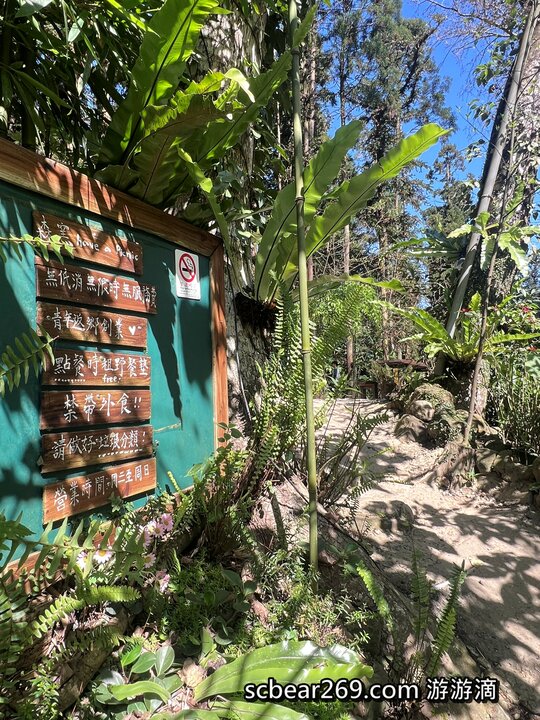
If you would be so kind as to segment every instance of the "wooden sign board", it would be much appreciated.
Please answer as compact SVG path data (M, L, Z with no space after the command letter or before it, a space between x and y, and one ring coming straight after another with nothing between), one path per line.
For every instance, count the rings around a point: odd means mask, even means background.
M136 426L116 427L106 429L71 431L44 434L41 439L43 464L42 472L103 464L116 461L147 456L152 454L153 427L149 425Z
M98 305L144 313L157 313L156 299L157 295L154 286L131 279L85 268L81 266L67 265L41 259L36 257L36 291L37 297L86 305Z
M156 487L156 461L154 457L149 459L115 466L101 471L73 478L45 486L43 496L43 524L69 517L108 504L112 496L126 498L134 496L152 489Z
M42 393L41 400L41 415L40 426L42 430L66 427L73 427L91 425L144 422L150 419L151 411L151 401L150 390L113 390L47 391Z
M142 273L143 251L139 243L121 238L99 231L93 230L86 226L45 213L37 211L33 213L35 232L41 239L46 240L54 235L58 235L67 243L71 245L73 257L80 258L96 264L138 274Z
M63 339L74 340L99 344L109 344L138 347L146 347L147 341L147 319L102 311L82 309L71 306L60 305L38 302L37 307L37 324L42 326L51 336Z
M148 355L137 355L76 350L55 348L54 355L54 363L47 359L42 378L42 385L67 386L131 386L150 387L151 359Z

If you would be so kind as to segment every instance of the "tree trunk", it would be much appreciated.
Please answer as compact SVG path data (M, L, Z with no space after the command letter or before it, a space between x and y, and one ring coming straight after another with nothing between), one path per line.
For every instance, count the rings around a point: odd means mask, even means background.
M535 57L537 62L538 49L531 53L531 40L538 35L539 0L534 0L531 6L520 42L519 50L504 94L501 100L500 109L492 135L491 152L487 157L480 199L478 204L477 215L492 211L493 200L506 184L504 173L500 174L503 158L508 155L509 129L511 123L514 118L523 128L527 127L534 137L538 137L538 130L532 131L533 117L528 117L527 123L523 114L520 94L528 90L523 80L532 72ZM465 297L476 258L481 236L479 232L472 232L454 296L446 328L450 335L454 335L459 314ZM515 176L516 187L530 178L522 172ZM532 75L531 80L536 88L533 98L537 99L536 94L539 90L537 86L539 82L538 76ZM523 169L530 171L530 163L525 163ZM533 105L526 103L529 114ZM442 368L438 362L437 373ZM522 137L527 143L529 139ZM534 166L538 168L538 160Z

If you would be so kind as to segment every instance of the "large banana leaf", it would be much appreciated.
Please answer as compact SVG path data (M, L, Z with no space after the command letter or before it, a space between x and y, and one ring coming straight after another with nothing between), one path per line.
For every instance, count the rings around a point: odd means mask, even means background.
M282 684L291 683L318 683L324 678L338 679L343 678L370 678L373 674L372 668L362 663L359 656L354 652L340 645L335 645L328 648L322 648L310 642L293 641L279 643L255 650L218 669L195 688L195 698L198 702L213 695L241 693L247 683L266 683L269 677Z
M362 284L394 291L399 292L404 292L404 287L400 281L396 279L385 281L379 281L374 278L357 275L348 275L344 274L339 276L327 275L319 276L308 282L308 293L310 298L326 293L348 283L355 284ZM296 299L298 292L296 289L291 296Z
M333 234L347 225L352 217L367 205L368 201L372 199L378 187L384 182L394 177L406 166L428 149L441 137L448 132L436 124L431 123L423 126L420 130L401 141L377 163L362 173L343 183L333 195L334 199L321 216L316 217L310 227L306 239L307 253L311 254L325 244ZM295 259L284 275L289 277L296 272L297 263Z
M170 205L179 194L187 192L197 185L193 171L193 166L185 163L185 154L191 158L190 162L195 164L203 173L216 161L223 157L229 149L235 146L258 115L261 108L267 105L270 98L283 82L287 76L291 60L290 53L286 51L269 70L251 81L248 88L241 86L245 104L232 113L230 119L221 116L207 124L204 130L181 142L177 141L165 145L155 166L155 172L168 181L162 192L157 193L151 178L143 178L141 184L146 186L144 197L149 203L165 207ZM152 162L153 152L142 149L144 153L151 157L139 158L138 162ZM219 97L215 104L222 107Z
M187 61L196 46L201 28L210 14L228 12L219 7L219 0L167 0L151 20L141 46L139 56L132 70L131 81L126 97L120 104L113 117L102 146L99 165L122 164L130 150L143 136L149 106L164 105L176 91Z
M244 95L243 107L235 110L230 119L225 121L221 120L209 124L204 133L188 144L184 144L183 148L190 156L203 170L207 170L214 162L222 158L226 152L236 145L244 134L256 120L262 108L266 106L273 95L287 78L291 62L291 52L287 49L267 71L250 80L249 84L238 82ZM303 40L309 31L316 12L316 6L313 6L297 29L293 39L293 46L297 47ZM182 185L189 177L187 170L184 177L179 180L170 197L172 197L182 189Z
M161 129L143 140L140 150L135 156L133 162L138 180L132 190L132 194L156 206L164 206L170 195L171 181L181 173L185 172L185 166L179 151L191 136L200 134L208 123L223 114L216 110L211 99L200 96L192 96L191 102L185 110Z
M287 252L295 243L296 229L295 184L291 183L278 192L274 204L272 214L263 233L256 258L255 277L255 286L256 296L261 299L266 299L269 290L270 278L266 268L282 266L289 260ZM347 152L356 144L362 127L360 121L354 121L340 128L332 139L323 143L318 152L310 162L304 172L304 216L306 224L310 223L331 183L335 181ZM287 235L293 236L293 244L282 242L282 238ZM285 244L285 258L281 256Z
M306 237L307 252L308 257L330 240L333 234L343 228L373 197L378 187L384 182L396 176L402 169L435 143L446 131L436 124L428 124L412 135L404 139L376 164L360 174L347 181L329 194L311 197L305 224L309 226ZM275 226L271 218L271 230L260 247L257 259L256 292L258 299L263 301L272 299L283 281L292 281L296 274L298 265L296 235L292 230L294 226L287 226L287 220L283 226L292 228L290 232L282 232L274 244L272 235L279 226L279 222ZM280 219L287 216L287 210L282 208L283 201L290 201L290 197L282 197L274 209ZM314 215L321 202L327 199L331 200L321 215ZM326 177L326 187L337 177L337 170L332 177ZM266 261L266 253L270 253L270 259ZM332 171L336 167L332 163Z

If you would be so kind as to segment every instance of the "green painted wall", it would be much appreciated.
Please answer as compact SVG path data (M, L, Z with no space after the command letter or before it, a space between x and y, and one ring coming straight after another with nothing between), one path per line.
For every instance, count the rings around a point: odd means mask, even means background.
M156 285L158 295L158 314L148 316L148 353L152 359L152 415L158 472L158 485L161 489L168 483L167 472L171 470L182 487L192 484L186 473L193 464L203 461L213 450L214 439L209 261L204 256L199 258L201 282L201 301L176 298L175 284L175 246L149 234L132 230L69 206L0 182L0 236L32 233L32 210L45 211L76 222L89 222L93 226L139 242L144 247L144 271L137 278ZM38 467L40 448L39 413L40 381L32 376L28 383L0 398L0 509L10 520L22 513L24 523L38 534L42 531L42 488L44 484L80 474L81 469L68 474L53 473L42 477ZM6 264L0 263L0 351L30 325L35 328L36 311L34 254L25 250L23 262L11 254ZM90 344L66 343L61 346L94 349ZM130 352L124 348L106 347L117 352ZM141 505L145 500L139 498L135 503ZM99 513L106 516L106 508Z

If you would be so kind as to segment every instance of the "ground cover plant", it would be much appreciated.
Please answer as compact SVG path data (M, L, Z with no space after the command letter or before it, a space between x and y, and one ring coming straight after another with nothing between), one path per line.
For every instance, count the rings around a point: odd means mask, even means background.
M540 5L538 0L471 0L417 3L388 0L337 1L320 4L203 0L109 0L91 5L64 0L5 0L0 9L0 137L76 166L107 185L221 236L225 251L231 380L241 388L246 412L220 425L215 452L181 478L159 477L161 490L139 507L112 498L112 510L32 536L22 519L0 515L0 717L19 720L147 720L419 718L462 715L445 702L467 674L493 676L501 684L500 715L527 719L539 713L536 623L540 429L537 342L539 337L537 192L540 161ZM358 698L305 701L248 702L243 687L272 678L284 682L343 681L421 683L440 674L450 694L437 702L357 702ZM55 337L31 328L0 350L0 400L7 409L23 383L54 357ZM61 238L0 238L0 272L35 255L65 261L70 249ZM472 78L451 68L451 82L471 97L468 115L449 106L441 44L455 40Z

